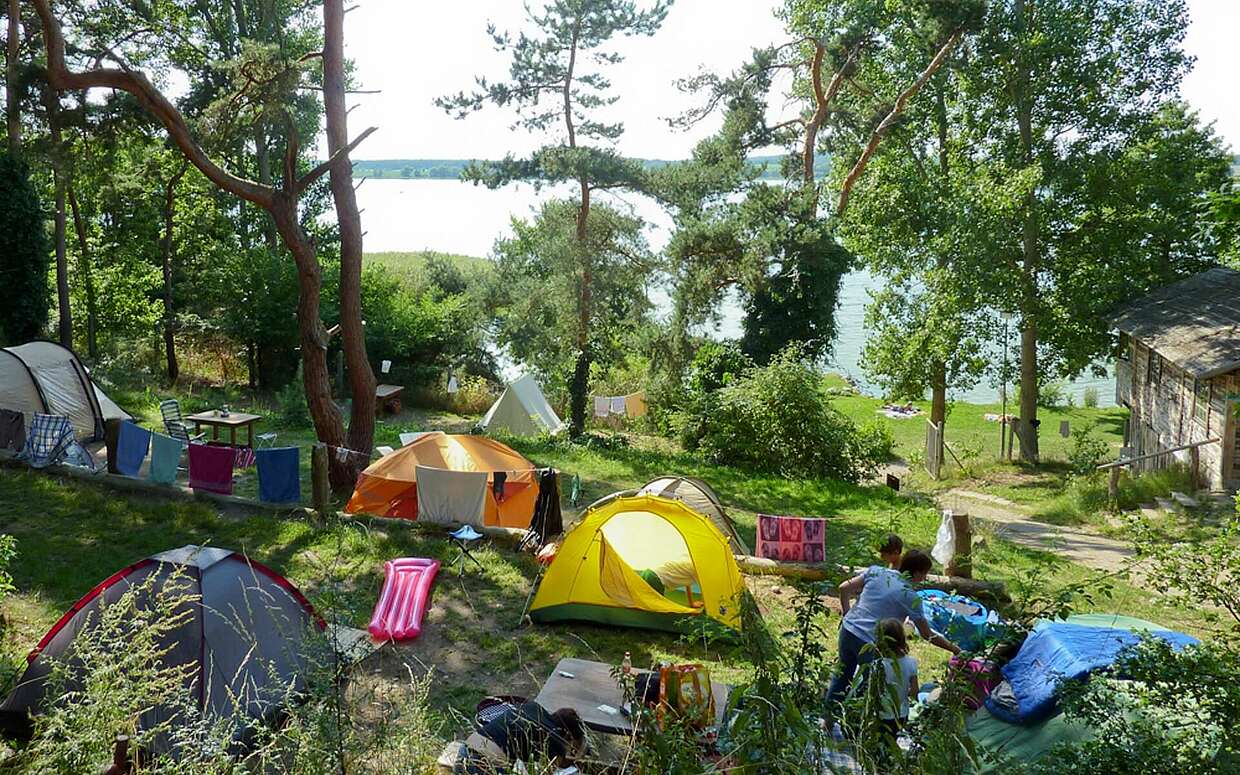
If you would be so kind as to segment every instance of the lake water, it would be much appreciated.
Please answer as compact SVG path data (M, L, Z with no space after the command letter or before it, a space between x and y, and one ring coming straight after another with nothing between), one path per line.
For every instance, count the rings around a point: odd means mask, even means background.
M549 187L537 192L529 185L514 185L496 191L453 180L367 180L357 190L367 252L427 250L488 257L497 238L511 234L511 218L530 216L537 204L555 195L571 196L572 187ZM876 279L859 270L845 277L836 314L838 333L830 369L853 377L867 393L878 394L859 365L865 340L864 311ZM652 248L661 249L668 238L671 220L659 206L645 197L630 195L614 196L605 194L601 197L614 204L627 205L651 225L648 236ZM1114 379L1079 379L1066 387L1078 402L1088 387L1097 389L1101 406L1114 405ZM720 324L710 334L721 337L738 337L742 312L734 296L722 304ZM975 388L952 394L955 399L979 403L998 402L997 389L984 382ZM654 287L649 290L657 306L667 309L667 289ZM1013 331L1012 343L1015 348L1017 337Z

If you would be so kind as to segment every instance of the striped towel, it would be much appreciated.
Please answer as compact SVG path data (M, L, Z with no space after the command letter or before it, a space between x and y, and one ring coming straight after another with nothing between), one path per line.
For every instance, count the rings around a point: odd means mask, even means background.
M817 563L825 562L825 519L766 515L757 516L758 536L758 556L779 561Z

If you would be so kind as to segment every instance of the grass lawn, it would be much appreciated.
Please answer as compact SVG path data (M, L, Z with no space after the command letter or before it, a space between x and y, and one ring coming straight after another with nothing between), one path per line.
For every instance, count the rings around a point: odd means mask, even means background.
M18 591L5 602L4 652L22 656L70 604L115 570L148 555L188 543L205 543L240 550L286 574L333 618L364 628L380 588L382 561L399 556L433 557L450 563L455 551L434 528L382 520L339 519L324 525L245 513L221 513L209 505L118 494L101 486L60 480L40 473L0 470L0 530L17 536L20 555L12 570ZM590 625L516 626L537 569L531 557L495 543L478 553L485 569L469 568L462 579L447 566L438 580L424 636L407 646L385 647L360 668L378 680L400 685L409 670L433 672L431 700L449 735L463 727L455 712L469 714L479 698L492 693L534 694L559 657L575 656L617 663L628 650L639 665L659 660L703 662L723 681L742 681L750 668L744 657L725 646L708 646L675 635ZM512 440L515 446L538 464L561 468L565 485L574 474L582 478L585 503L615 490L635 487L661 473L701 475L717 489L747 538L752 539L756 512L831 516L834 559L851 564L874 561L871 548L879 535L895 528L913 545L929 546L938 520L930 506L880 487L859 487L836 482L794 481L709 465L658 440L629 435L586 446L551 440ZM1039 568L1041 590L1092 579L1090 572L1047 555L1018 548L982 531L974 553L977 576L1013 582ZM1159 595L1119 583L1111 596L1083 604L1082 610L1118 611L1196 633L1204 626L1196 613L1174 608ZM786 579L749 577L747 582L773 632L791 629L796 585ZM468 418L427 416L416 412L380 426L381 444L406 427L469 424ZM937 649L918 643L915 648L927 677L939 673L945 660ZM288 430L288 441L308 442L306 431ZM831 640L839 623L833 613L824 624Z

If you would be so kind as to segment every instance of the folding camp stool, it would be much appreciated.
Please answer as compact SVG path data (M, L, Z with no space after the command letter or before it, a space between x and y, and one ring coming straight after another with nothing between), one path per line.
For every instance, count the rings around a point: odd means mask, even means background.
M266 432L258 434L255 438L259 441L255 448L274 448L276 440L278 436L278 432Z
M467 524L448 534L452 543L458 547L459 553L454 563L458 565L458 576L463 576L465 559L468 558L482 570L484 570L483 566L471 552L471 544L483 538L482 534L477 532L472 525Z

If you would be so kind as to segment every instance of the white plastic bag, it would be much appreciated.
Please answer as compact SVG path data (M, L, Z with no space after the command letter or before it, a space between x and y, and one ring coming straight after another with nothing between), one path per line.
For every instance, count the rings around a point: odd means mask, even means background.
M936 541L931 553L932 557L943 566L947 565L956 554L956 537L953 518L953 513L949 508L942 511L941 523L938 529Z

